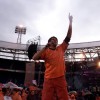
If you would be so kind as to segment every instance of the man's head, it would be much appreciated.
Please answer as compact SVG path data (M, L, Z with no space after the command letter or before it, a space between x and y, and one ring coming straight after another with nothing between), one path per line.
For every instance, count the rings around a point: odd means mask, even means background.
M55 36L51 36L53 37L49 38L48 43L50 47L53 46L51 47L56 47L58 44L58 40Z

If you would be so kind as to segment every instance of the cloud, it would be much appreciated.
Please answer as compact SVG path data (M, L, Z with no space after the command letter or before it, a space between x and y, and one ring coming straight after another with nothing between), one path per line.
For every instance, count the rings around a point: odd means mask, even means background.
M100 1L98 0L95 1L93 0L84 1L80 0L74 0L77 2L72 3L71 10L74 16L74 20L73 25L74 23L73 30L73 35L72 42L76 42L74 41L79 42L94 41L100 40L99 39L97 36L99 35L98 31L99 32L100 21L99 20L100 16L99 12L100 6L99 7ZM78 40L76 39L79 38Z
M100 16L99 12L100 6L99 7L100 2L99 0L93 1L95 0L82 1L84 0L74 0L74 3L73 0L1 0L0 3L0 40L14 42L18 41L17 40L17 34L14 33L15 27L17 25L22 24L27 28L27 32L25 36L24 34L22 37L22 43L26 43L29 39L37 37L39 34L41 37L41 43L45 45L49 37L54 35L55 36L59 39L59 43L61 43L66 35L66 33L68 29L68 13L70 12L73 16L73 35L71 41L72 42L77 42L92 41L99 40L99 36L98 38L99 32L100 20Z

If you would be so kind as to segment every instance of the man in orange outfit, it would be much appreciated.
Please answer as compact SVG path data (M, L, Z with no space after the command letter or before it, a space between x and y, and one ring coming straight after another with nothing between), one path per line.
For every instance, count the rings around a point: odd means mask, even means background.
M41 59L45 61L45 69L46 67L44 79L43 89L42 96L42 100L55 100L55 96L56 98L56 100L68 100L68 95L65 76L65 66L64 55L65 51L67 48L69 44L70 39L72 34L72 21L73 17L69 14L69 26L68 30L67 35L62 43L58 46L57 47L58 43L58 39L55 37L54 36L49 39L47 44L43 49L38 52L33 56L33 60L36 60Z

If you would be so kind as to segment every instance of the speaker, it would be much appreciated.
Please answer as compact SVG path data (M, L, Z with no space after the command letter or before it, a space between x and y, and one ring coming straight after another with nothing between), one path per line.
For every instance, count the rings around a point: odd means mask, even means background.
M35 44L30 44L27 51L28 53L28 58L31 60L33 56L37 51L37 44L33 43Z

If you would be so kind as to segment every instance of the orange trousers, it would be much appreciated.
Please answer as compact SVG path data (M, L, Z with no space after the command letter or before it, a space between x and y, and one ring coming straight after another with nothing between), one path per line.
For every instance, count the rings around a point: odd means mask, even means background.
M57 78L47 79L45 77L44 81L42 95L42 100L68 100L68 94L66 81L65 76L62 76Z

